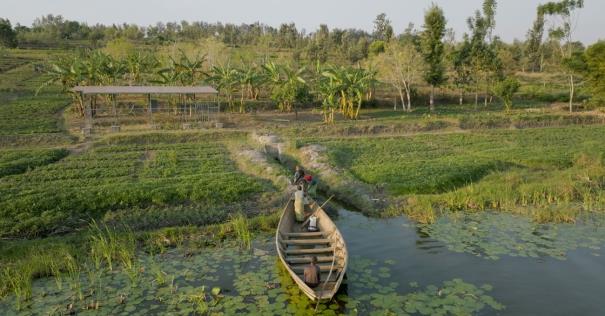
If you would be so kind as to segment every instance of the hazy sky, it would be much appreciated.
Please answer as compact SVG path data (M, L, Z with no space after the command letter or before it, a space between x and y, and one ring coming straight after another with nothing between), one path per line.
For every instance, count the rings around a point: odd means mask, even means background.
M482 0L309 0L295 1L273 0L93 0L0 0L0 16L25 25L30 25L35 18L48 13L60 14L69 19L87 22L89 24L102 23L106 24L126 22L147 25L160 21L164 22L185 20L215 22L250 23L258 21L275 26L285 22L294 22L300 28L305 28L308 33L313 31L322 23L326 23L330 27L372 29L372 21L377 14L385 12L392 21L396 33L402 32L409 22L413 22L417 27L421 26L424 11L433 1L444 8L449 27L453 27L458 37L466 31L466 18L481 6ZM534 19L537 5L547 0L499 0L496 34L509 41L515 38L523 38ZM586 43L591 43L605 38L605 0L585 0L585 8L579 13L579 22L576 28L576 38Z

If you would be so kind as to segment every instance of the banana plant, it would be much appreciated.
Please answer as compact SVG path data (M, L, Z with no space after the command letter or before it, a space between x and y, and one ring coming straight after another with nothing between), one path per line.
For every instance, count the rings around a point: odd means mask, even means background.
M203 70L203 66L206 60L206 55L201 55L199 52L194 58L189 58L183 50L179 50L180 52L180 56L178 61L171 57L172 64L175 69L175 72L178 73L178 78L181 84L186 85L193 85L199 82L205 74L204 74Z
M306 71L306 67L294 68L288 65L278 65L272 62L270 62L262 66L271 85L271 97L277 104L279 109L283 111L291 111L296 109L294 107L297 102L303 102L309 99L310 97L308 85L303 76Z
M235 92L236 88L239 83L238 76L238 71L234 68L228 64L226 65L220 65L212 67L211 73L208 79L211 82L218 88L219 92L223 94L227 101L229 109L233 111L234 107L234 103L233 96Z
M131 85L143 83L144 79L144 75L150 73L159 66L159 61L153 54L138 52L127 55L125 60L125 64L127 71L126 78L129 85Z
M333 74L330 69L318 69L320 74L317 85L317 93L321 100L322 108L322 112L324 116L324 122L329 124L334 123L334 115L335 111L338 107L339 103L338 99L340 88L340 83Z
M245 106L244 101L246 97L250 99L257 100L260 88L260 85L264 84L265 79L262 73L257 70L254 66L248 66L244 68L237 69L237 80L240 86L240 113L245 112Z
M67 93L71 96L78 114L82 117L84 116L84 104L83 99L80 93L74 92L70 89L84 82L85 74L85 69L83 66L81 58L77 56L69 56L51 62L48 68L47 73L49 79L42 83L42 85L37 89L36 94L37 94L44 88L50 85L59 84L61 87L62 92Z
M353 119L357 119L358 118L365 94L370 90L373 78L371 73L362 69L357 69L349 67L342 67L329 66L322 74L323 77L327 78L336 91L336 95L338 96L337 103L340 108L340 110L346 118Z

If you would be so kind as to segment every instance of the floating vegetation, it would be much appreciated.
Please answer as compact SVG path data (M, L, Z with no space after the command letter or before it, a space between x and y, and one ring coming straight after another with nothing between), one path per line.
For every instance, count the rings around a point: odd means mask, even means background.
M137 286L132 285L128 264L114 265L113 271L106 268L96 269L93 263L86 266L87 271L83 271L75 265L67 265L67 277L62 279L43 278L33 281L29 301L18 296L22 293L13 293L0 302L0 315L15 315L20 313L43 314L66 314L70 313L120 315L170 314L179 315L225 315L246 314L269 315L363 315L416 314L420 315L471 314L487 308L500 311L504 307L487 294L492 286L486 285L480 287L455 279L436 286L430 285L422 288L417 284L402 286L392 280L390 268L395 262L388 260L384 263L358 257L352 258L347 280L343 286L343 291L332 301L317 305L304 296L276 258L270 242L255 242L251 244L252 251L242 251L238 241L229 246L208 249L192 256L183 256L183 249L171 249L159 255L149 255L142 253L135 259L137 270ZM67 282L69 286L57 286L57 282ZM21 305L10 304L17 300Z
M470 253L488 259L497 259L501 256L505 255L517 257L550 257L562 260L566 259L566 254L581 247L596 250L605 243L605 217L601 216L585 217L580 223L574 224L563 223L559 224L538 224L525 217L499 213L475 213L457 214L440 218L433 224L419 226L421 231L428 236L445 243L450 250L462 253Z

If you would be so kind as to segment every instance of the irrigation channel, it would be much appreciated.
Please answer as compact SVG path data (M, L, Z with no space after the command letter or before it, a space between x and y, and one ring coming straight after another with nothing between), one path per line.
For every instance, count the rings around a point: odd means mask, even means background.
M402 217L387 219L369 218L333 204L328 210L346 238L351 256L351 261L346 280L335 300L318 306L318 314L337 315L604 315L605 309L602 294L605 290L605 253L599 248L605 244L605 219L590 219L579 225L536 225L525 218L497 213L468 214L452 218L443 218L431 226L419 226ZM61 315L68 314L95 315L210 314L297 315L314 314L315 305L300 293L276 258L271 235L266 234L256 237L251 250L242 250L234 245L206 249L185 255L187 250L178 248L153 256L141 253L133 269L73 272L58 278L42 278L34 281L31 300L18 304L13 293L0 302L0 315Z

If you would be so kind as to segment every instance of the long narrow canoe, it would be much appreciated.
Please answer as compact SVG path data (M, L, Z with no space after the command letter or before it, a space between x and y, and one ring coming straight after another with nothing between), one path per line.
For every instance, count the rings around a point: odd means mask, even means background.
M338 290L345 274L348 262L348 253L345 241L335 224L320 206L314 201L305 206L308 214L313 213L318 219L317 225L319 232L309 232L295 220L294 205L294 200L290 199L281 216L276 234L276 245L278 256L297 285L312 300L331 300ZM321 283L314 289L305 284L303 278L304 268L310 264L312 256L317 257L321 273Z

